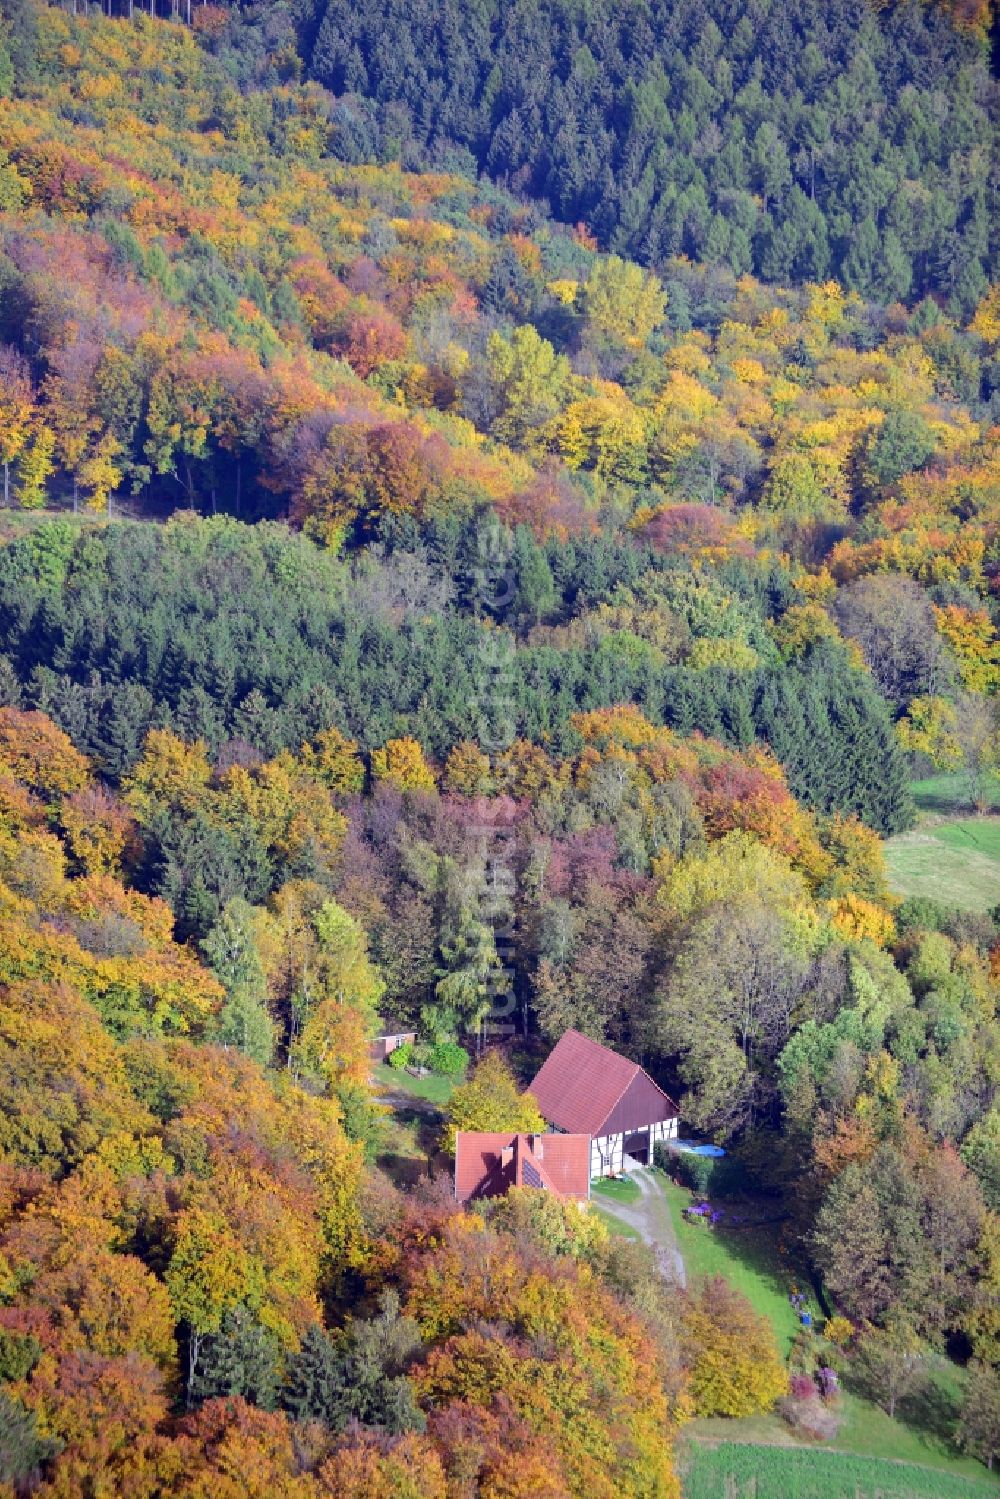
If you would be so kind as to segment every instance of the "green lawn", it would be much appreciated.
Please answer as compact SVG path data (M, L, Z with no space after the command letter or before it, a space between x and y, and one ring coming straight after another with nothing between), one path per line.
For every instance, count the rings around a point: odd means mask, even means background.
M460 1077L452 1078L429 1072L425 1077L416 1077L402 1069L394 1069L383 1063L373 1068L373 1079L379 1087L391 1092L402 1093L431 1102L442 1107L448 1102L454 1089L464 1080Z
M727 1442L712 1446L685 1444L680 1453L685 1499L993 1499L999 1489L981 1467L977 1479L910 1465L904 1461L799 1447L769 1447Z
M626 1205L640 1201L642 1195L637 1185L629 1179L615 1180L604 1178L591 1184L592 1202L592 1210L605 1224L613 1235L637 1241L642 1237L635 1228L625 1223L610 1211L601 1206L601 1198L611 1204L618 1203Z
M608 1178L602 1178L591 1185L592 1196L601 1197L626 1205L633 1204L639 1201L642 1195L640 1189L634 1182L627 1178L619 1180Z
M756 1492L756 1499L842 1499L855 1499L855 1482L860 1499L897 1499L947 1499L1000 1493L1000 1475L994 1481L978 1462L957 1456L949 1441L961 1400L961 1370L944 1358L933 1357L928 1392L894 1421L876 1406L847 1391L843 1397L844 1422L833 1443L822 1449L802 1448L777 1414L741 1420L700 1419L685 1427L680 1460L691 1468L683 1489L685 1499L740 1499ZM690 1280L717 1273L740 1290L773 1327L782 1351L786 1352L800 1325L788 1296L793 1287L808 1291L779 1251L776 1226L761 1220L761 1213L738 1203L723 1206L723 1220L712 1229L689 1224L682 1216L683 1208L694 1199L689 1191L667 1180L664 1184L676 1235ZM716 1454L722 1443L742 1456L730 1466ZM901 1477L889 1460L920 1465ZM758 1488L745 1487L757 1473ZM818 1306L812 1302L814 1318L821 1319ZM852 1467L842 1455L855 1455Z
M636 1241L641 1237L638 1231L630 1225L626 1224L612 1213L594 1203L591 1207L591 1211L603 1222L612 1235Z
M887 841L885 849L890 885L901 896L924 896L950 906L968 910L988 910L1000 903L1000 817L984 816L923 822L917 829Z
M953 814L973 811L972 793L968 777L962 774L939 774L924 779L912 782L910 788L915 802L919 810L926 813ZM1000 780L993 779L986 782L982 789L982 799L989 808L1000 809Z
M743 1207L723 1205L723 1219L717 1227L709 1228L691 1224L682 1216L684 1208L695 1200L687 1189L662 1178L679 1247L690 1280L718 1274L744 1293L755 1308L772 1323L783 1353L787 1351L800 1325L798 1316L788 1299L793 1288L807 1290L808 1286L799 1283L778 1252L774 1228L747 1220L760 1216Z

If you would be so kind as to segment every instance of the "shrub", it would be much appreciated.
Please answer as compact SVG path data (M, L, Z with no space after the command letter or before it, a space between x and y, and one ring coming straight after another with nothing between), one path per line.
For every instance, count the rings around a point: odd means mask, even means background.
M449 1077L463 1075L470 1060L468 1052L455 1042L439 1042L429 1049L427 1064L432 1071Z
M707 1196L717 1158L699 1155L692 1152L677 1150L658 1141L654 1147L654 1163L679 1180L699 1197Z
M834 1315L827 1319L823 1328L823 1333L826 1339L837 1347L842 1349L846 1348L853 1338L855 1329L853 1324L848 1318L838 1315Z
M401 1070L410 1065L413 1058L414 1048L413 1043L405 1042L395 1048L388 1056L388 1065L394 1069Z
M741 1163L728 1155L716 1157L698 1154L692 1151L680 1150L666 1142L657 1142L654 1148L654 1164L677 1179L698 1197L731 1197L739 1195L745 1189L745 1172Z
M779 1412L788 1425L799 1435L818 1441L830 1441L835 1437L841 1424L841 1417L837 1410L824 1402L819 1396L814 1385L809 1381L813 1392L800 1398L793 1394L779 1402ZM793 1379L793 1387L798 1381Z
M690 1297L684 1314L683 1339L690 1370L690 1391L696 1416L721 1415L739 1417L765 1412L788 1393L788 1377L780 1358L771 1325L756 1312L744 1296L718 1277L705 1280Z
M810 1379L817 1360L816 1336L811 1328L801 1327L793 1339L789 1355L789 1368L797 1374L806 1374Z

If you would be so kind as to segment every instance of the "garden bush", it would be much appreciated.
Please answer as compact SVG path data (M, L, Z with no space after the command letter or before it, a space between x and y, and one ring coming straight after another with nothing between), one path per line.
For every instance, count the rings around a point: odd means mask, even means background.
M702 1155L689 1151L680 1150L666 1142L657 1142L654 1148L654 1164L682 1183L698 1196L713 1198L737 1196L746 1189L746 1175L741 1163L728 1155L716 1157Z
M463 1075L469 1064L469 1053L457 1043L449 1042L440 1042L431 1047L427 1055L427 1064L432 1071L449 1077Z
M778 1409L783 1419L793 1431L806 1438L821 1441L832 1441L843 1422L838 1408L822 1399L811 1380L811 1392L799 1395L794 1392L779 1402Z
M838 1349L845 1349L853 1338L855 1333L854 1325L849 1319L839 1315L833 1315L827 1319L823 1327L823 1336Z
M395 1048L388 1056L388 1065L394 1069L401 1070L410 1065L413 1059L414 1049L413 1043L405 1042Z

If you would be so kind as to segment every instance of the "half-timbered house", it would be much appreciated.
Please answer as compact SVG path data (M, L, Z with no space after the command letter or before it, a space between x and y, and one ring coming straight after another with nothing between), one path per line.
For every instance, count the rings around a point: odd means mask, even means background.
M592 1177L615 1175L634 1164L652 1164L655 1142L677 1137L679 1113L675 1104L641 1066L572 1029L563 1034L529 1087L546 1122L556 1130L591 1136L590 1165Z

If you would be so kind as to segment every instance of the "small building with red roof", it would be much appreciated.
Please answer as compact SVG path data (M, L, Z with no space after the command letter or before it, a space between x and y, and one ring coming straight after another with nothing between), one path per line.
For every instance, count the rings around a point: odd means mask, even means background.
M655 1142L678 1136L678 1107L641 1066L575 1030L567 1030L560 1039L528 1088L547 1124L570 1135L590 1137L590 1173L593 1178L620 1173L629 1165L652 1164Z
M552 1192L556 1197L585 1202L590 1198L590 1136L570 1133L537 1134L460 1131L456 1134L455 1157L455 1197L460 1202L502 1196L514 1186L525 1186Z
M376 1034L372 1041L369 1053L371 1060L377 1063L386 1061L393 1051L401 1046L414 1043L416 1039L416 1031L408 1027L397 1019L390 1018L386 1020L379 1019Z

